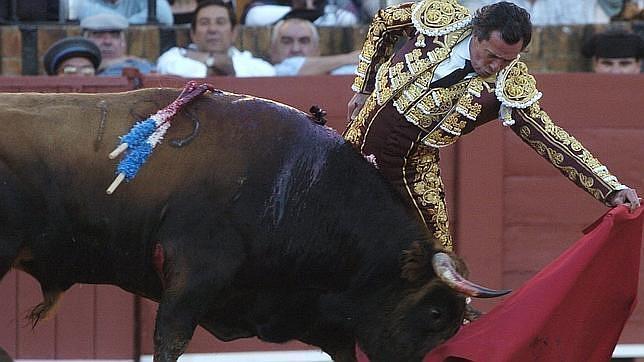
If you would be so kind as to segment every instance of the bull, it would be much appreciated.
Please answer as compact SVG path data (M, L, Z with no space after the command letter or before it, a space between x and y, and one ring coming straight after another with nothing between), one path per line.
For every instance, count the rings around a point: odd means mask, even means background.
M311 121L309 115L282 104L245 95L217 92L199 97L180 114L167 135L168 140L192 133L188 144L172 148L170 140L158 148L136 178L109 196L103 191L113 177L114 162L105 156L134 121L154 112L177 97L176 89L150 89L118 94L3 94L0 101L0 279L13 267L31 275L40 283L44 299L29 315L34 324L50 312L63 292L76 283L111 284L159 303L154 332L154 361L174 361L183 353L198 324L223 341L256 336L265 341L280 343L295 339L319 347L337 361L355 361L356 343L374 361L420 361L425 353L454 334L462 323L467 296L490 297L504 294L467 281L463 263L440 248L379 173L332 130Z

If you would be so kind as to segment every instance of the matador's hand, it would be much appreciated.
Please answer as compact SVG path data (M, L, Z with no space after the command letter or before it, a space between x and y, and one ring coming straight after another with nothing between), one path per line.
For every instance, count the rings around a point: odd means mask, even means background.
M640 206L640 200L635 190L628 188L614 192L612 196L607 201L608 206L615 206L623 204L629 206L630 212L632 212Z
M348 103L347 122L350 122L357 117L358 114L364 105L369 95L361 93L355 93L354 95Z

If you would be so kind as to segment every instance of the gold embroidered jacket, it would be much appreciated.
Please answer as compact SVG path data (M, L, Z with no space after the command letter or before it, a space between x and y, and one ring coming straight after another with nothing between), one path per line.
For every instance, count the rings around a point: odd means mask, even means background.
M430 88L430 84L436 69L450 54L453 48L472 33L470 23L471 17L467 9L453 0L423 0L417 3L406 3L380 10L373 20L361 53L356 77L352 87L354 91L373 95L379 107L391 102L405 119L428 133L421 141L430 147L443 147L453 143L463 134L471 132L475 127L495 119L499 118L528 144L572 181L599 200L605 202L609 193L625 188L582 144L564 130L554 124L550 118L539 106L540 93L537 89L534 77L528 73L527 66L517 59L492 78L483 79L479 76L463 80L447 88ZM396 43L400 37L409 38L400 49L395 50Z

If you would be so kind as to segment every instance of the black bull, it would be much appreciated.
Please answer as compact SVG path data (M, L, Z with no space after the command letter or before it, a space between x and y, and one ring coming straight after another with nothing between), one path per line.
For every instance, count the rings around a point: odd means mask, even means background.
M379 173L334 132L311 121L306 114L281 104L243 95L216 93L200 97L177 117L166 138L132 182L120 186L112 196L104 191L114 177L115 162L106 157L136 119L144 119L175 99L177 90L158 89L116 94L75 95L9 94L0 95L0 278L14 267L30 274L40 282L45 299L29 315L35 323L50 311L61 294L75 283L108 283L159 302L154 339L156 361L174 361L184 350L198 324L223 341L254 336L273 343L295 339L320 347L338 361L353 361L356 342L373 361L418 361L432 347L454 334L462 321L466 295L491 296L498 294L469 283L452 269L463 270L464 266L442 253ZM195 119L201 123L193 142L177 149L168 141L191 133Z

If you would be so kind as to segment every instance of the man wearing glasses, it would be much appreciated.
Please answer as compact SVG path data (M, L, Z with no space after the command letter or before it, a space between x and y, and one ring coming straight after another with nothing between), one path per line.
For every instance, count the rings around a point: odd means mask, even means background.
M98 47L92 42L81 37L71 37L62 39L54 43L46 52L43 58L43 65L48 75L71 76L94 76L101 61L101 53Z

